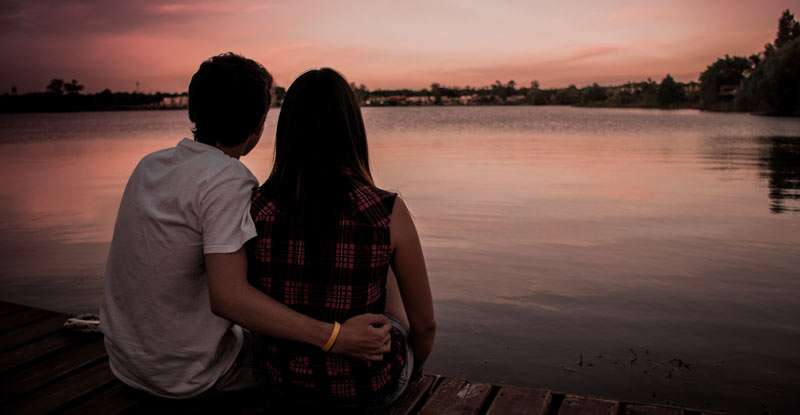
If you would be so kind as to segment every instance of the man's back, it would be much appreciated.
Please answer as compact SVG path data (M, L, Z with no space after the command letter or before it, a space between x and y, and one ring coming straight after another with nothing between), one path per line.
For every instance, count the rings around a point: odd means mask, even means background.
M258 183L243 164L214 147L185 139L175 147L150 154L143 159L132 173L121 202L106 269L104 302L101 308L101 320L113 372L128 384L155 394L170 397L190 397L206 391L232 365L241 347L242 337L240 328L213 314L209 305L208 287L203 254L234 252L256 234L249 212L250 193Z

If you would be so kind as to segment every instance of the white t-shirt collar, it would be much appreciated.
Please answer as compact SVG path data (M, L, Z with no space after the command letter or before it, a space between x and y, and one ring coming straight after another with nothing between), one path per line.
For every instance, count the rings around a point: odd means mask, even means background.
M220 152L225 154L222 150L214 146L209 145L187 138L183 138L178 144L178 148L185 148L191 151L198 153L208 151L213 151Z

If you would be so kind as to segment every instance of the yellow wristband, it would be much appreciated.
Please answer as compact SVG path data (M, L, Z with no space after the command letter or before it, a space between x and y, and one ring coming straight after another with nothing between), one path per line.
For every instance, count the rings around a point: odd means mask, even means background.
M341 329L341 324L335 321L330 337L322 348L323 351L328 352L332 349L337 339Z

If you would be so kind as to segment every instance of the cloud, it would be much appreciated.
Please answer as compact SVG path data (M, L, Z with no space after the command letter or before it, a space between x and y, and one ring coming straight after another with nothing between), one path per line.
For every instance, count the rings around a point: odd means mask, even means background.
M428 75L435 79L459 79L474 86L486 85L496 79L505 80L514 79L518 81L527 81L536 79L547 84L557 80L550 74L579 73L585 73L587 67L591 67L591 63L610 59L623 50L624 46L609 44L598 44L577 47L564 53L553 52L543 53L538 56L531 56L521 57L509 62L502 62L472 67L467 67L430 71Z
M166 28L185 25L211 16L239 14L267 10L270 3L251 1L209 1L195 2L186 0L178 1L149 0L129 1L107 0L36 0L28 1L10 0L0 8L0 19L3 23L1 33L15 33L24 32L40 36L48 34L77 36L115 34Z

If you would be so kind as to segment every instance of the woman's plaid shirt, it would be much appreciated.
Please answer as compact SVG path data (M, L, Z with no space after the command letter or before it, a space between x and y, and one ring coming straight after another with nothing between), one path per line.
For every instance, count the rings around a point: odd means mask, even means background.
M362 313L383 314L385 307L386 279L392 255L389 224L396 195L372 186L354 184L348 195L349 204L338 222L334 239L324 242L326 247L313 262L319 264L320 272L315 272L308 267L307 242L291 216L292 212L283 211L265 187L256 191L250 210L259 235L248 243L250 283L269 296L297 311L322 321L343 321ZM273 391L320 402L327 401L348 404L369 404L392 392L405 362L406 346L401 334L393 329L391 351L379 362L365 362L334 354L322 352L318 347L274 338L265 339L263 367L268 385Z

